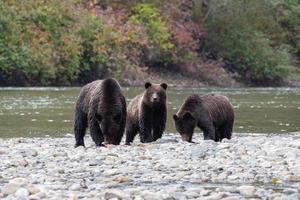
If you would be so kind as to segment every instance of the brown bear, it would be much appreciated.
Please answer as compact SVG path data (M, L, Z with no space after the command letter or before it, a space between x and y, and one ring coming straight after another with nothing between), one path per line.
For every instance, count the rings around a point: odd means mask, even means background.
M145 91L141 94L132 99L128 106L127 111L126 134L126 144L129 145L133 141L135 136L139 133L141 142L144 143L155 141L161 137L165 129L167 111L166 104L167 94L166 96L167 83L157 84L153 84L149 82L145 82Z
M126 103L124 95L123 95L119 84L116 80L112 78L107 79L94 81L86 85L81 89L79 97L76 104L74 129L75 137L76 142L75 147L84 146L84 137L87 126L89 126L90 133L93 140L97 146L104 146L104 144L112 144L116 145L120 144L124 132L126 120Z
M224 138L231 139L234 120L234 111L233 107L226 96L210 93L209 94L201 95L194 94L187 98L183 104L178 112L173 117L175 124L176 129L180 134L184 141L192 142L192 138L194 130L196 126L203 130L204 136L204 140L210 139L216 141L220 141Z

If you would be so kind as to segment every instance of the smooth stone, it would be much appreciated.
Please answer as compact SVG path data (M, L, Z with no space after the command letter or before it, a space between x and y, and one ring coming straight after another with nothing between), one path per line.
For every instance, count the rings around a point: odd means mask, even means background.
M141 193L142 197L146 200L158 200L162 199L161 195L160 194L149 191L144 191L142 192Z
M28 180L26 178L18 177L19 178L15 178L9 181L9 183L14 184L20 187L25 186L28 184Z
M39 200L45 198L46 196L45 192L38 192L38 193L31 195L28 197L30 200Z
M256 190L254 186L248 185L242 185L244 186L239 186L237 189L241 195L248 197L253 197L255 193Z
M119 176L114 179L114 181L118 182L117 183L132 182L132 179L128 178L130 177L124 176Z
M29 196L29 191L27 189L23 188L19 188L15 193L15 196L20 197L24 197L22 198L27 197Z
M75 194L71 194L68 199L69 200L78 200L77 196Z
M72 187L68 188L73 191L77 191L81 189L81 185L76 183L70 186Z
M119 174L118 169L107 169L109 170L105 170L103 173L104 176L110 176L114 175Z
M8 183L10 184L6 184L1 190L1 191L4 195L8 195L13 194L20 188L20 186L13 183Z
M292 182L300 182L300 176L294 175L290 175L288 176L287 176L286 180Z
M206 189L205 190L201 190L200 192L200 196L206 196L210 195L211 191Z
M107 200L116 199L121 200L130 199L130 195L127 193L121 190L117 189L109 189L111 190L107 190L104 195L104 199Z
M29 164L27 160L23 159L24 160L19 161L19 165L25 167L29 165L27 164Z
M300 190L289 188L285 189L283 191L284 194L289 194L287 195L292 194L300 192L298 191Z
M223 198L224 197L224 193L211 193L213 194L209 194L211 195L205 198L207 200L219 200Z
M35 150L31 149L28 149L24 150L20 153L25 154L25 156L29 156L36 157L38 154L39 153Z
M99 159L93 159L89 161L89 166L101 166L103 163L103 161Z
M34 186L28 186L27 189L31 195L34 194L39 193L41 190L38 188Z
M224 200L238 200L241 198L237 196L229 196L221 199Z

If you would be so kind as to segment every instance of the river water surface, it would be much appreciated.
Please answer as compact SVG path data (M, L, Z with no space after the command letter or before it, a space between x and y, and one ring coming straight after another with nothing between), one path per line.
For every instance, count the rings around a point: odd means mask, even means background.
M210 92L215 92L228 96L235 109L236 117L234 128L234 133L264 133L268 134L298 132L300 131L300 88L240 88L236 89L216 88L205 88L197 89L193 88L187 89L176 89L170 87L168 90L168 118L166 132L175 132L172 116L176 112L187 96L194 93L204 94ZM73 128L74 105L79 94L80 88L0 88L0 137L25 137L48 136L58 137L72 132ZM142 87L138 88L124 88L125 95L128 101L136 95L143 91ZM200 130L195 131L200 133Z

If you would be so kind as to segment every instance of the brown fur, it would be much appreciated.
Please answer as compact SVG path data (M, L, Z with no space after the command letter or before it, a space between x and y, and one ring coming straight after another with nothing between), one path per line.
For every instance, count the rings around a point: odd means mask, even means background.
M128 106L127 111L126 134L126 144L130 144L134 139L137 133L139 133L141 142L151 142L156 140L162 137L163 132L165 128L166 118L166 94L167 84L164 83L160 84L152 84L148 82L145 85L145 91L141 94L132 99Z
M103 142L110 144L119 144L122 138L125 126L126 118L126 105L125 98L122 93L120 86L116 80L111 78L107 78L109 79L95 81L86 85L82 88L78 99L76 104L75 115L75 119L74 130L76 142L75 147L80 146L80 145L84 146L84 137L87 126L89 126L90 131L92 138L97 146L104 146Z
M181 135L184 140L191 142L194 129L197 126L203 130L204 134L204 139L211 139L215 141L220 141L224 138L230 139L232 135L232 131L234 120L234 112L233 107L229 101L227 97L220 95L211 93L204 95L192 95L186 99L177 114L173 116L175 123L176 129Z

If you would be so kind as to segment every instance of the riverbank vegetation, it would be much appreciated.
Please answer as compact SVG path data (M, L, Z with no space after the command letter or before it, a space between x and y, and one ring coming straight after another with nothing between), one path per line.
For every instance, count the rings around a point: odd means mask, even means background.
M234 80L250 85L280 85L300 81L300 71L299 67L300 55L300 3L296 0L254 0L250 1L238 0L195 0L191 1L181 0L152 1L148 0L128 0L124 1L114 0L110 1L106 0L66 0L34 1L6 0L0 2L0 85L75 85L112 75L129 84L144 79L150 71L156 71L158 75L163 76L159 71L179 72L184 76L194 78L211 85L222 85Z

